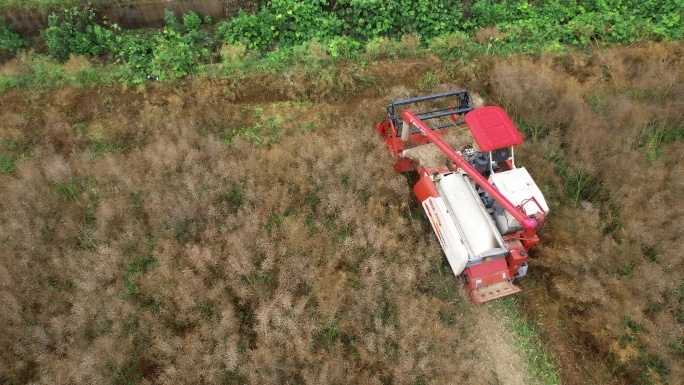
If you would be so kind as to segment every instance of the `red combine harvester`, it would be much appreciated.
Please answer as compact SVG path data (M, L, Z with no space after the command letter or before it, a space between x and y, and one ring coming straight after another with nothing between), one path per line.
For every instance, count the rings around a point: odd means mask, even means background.
M491 106L475 108L466 89L398 101L387 105L387 119L377 125L377 132L382 137L395 161L396 172L416 171L419 178L413 189L433 228L453 271L460 279L473 302L480 303L522 291L510 281L526 275L528 250L540 241L536 233L543 225L549 210L542 193L524 167L517 168L514 161L514 147L523 143L522 137L505 111L499 107ZM445 157L445 164L436 167L423 164L410 155L412 150L432 142ZM451 148L442 137L447 130L464 129L460 125L465 123L475 141L457 151ZM428 111L415 113L408 109L408 105L429 106ZM432 121L432 126L427 126L426 121Z

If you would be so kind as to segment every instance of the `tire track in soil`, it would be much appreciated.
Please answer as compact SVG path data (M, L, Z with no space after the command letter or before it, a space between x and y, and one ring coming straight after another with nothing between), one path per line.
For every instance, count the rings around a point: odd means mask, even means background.
M489 358L491 367L501 384L514 385L525 385L533 383L528 375L529 369L525 363L518 348L515 347L508 331L503 323L503 318L496 318L492 309L485 305L475 305L473 311L472 316L475 320L474 334L473 338L477 344L481 344L486 353Z

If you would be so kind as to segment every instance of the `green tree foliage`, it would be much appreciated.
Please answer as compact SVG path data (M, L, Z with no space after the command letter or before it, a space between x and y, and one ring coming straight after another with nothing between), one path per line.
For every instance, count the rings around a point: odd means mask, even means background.
M0 59L4 56L10 56L15 54L16 52L25 47L26 41L23 37L16 32L12 25L7 24L4 18L0 16Z

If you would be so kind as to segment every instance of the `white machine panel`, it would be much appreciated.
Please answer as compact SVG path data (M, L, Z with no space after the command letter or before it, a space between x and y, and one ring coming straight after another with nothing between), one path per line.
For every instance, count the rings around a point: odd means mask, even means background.
M526 169L523 167L507 171L493 174L489 177L489 182L493 185L513 204L517 206L527 200L523 207L525 211L529 216L540 211L540 205L544 215L550 211L542 193ZM510 234L523 228L510 214L506 212L499 206L495 205L495 214L497 227L502 234ZM534 201L530 200L533 196L539 205L539 207Z
M455 275L460 275L464 270L469 259L467 250L461 237L450 216L442 198L429 197L422 202L423 207L438 238L444 252Z
M465 241L465 245L469 252L469 260L496 256L507 254L507 248L491 217L487 212L469 177L460 173L453 173L440 179L437 186L438 193L444 198L446 206L461 236Z

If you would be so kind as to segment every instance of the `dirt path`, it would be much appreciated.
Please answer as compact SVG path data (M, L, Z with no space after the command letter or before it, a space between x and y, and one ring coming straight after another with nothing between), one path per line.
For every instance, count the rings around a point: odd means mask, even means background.
M529 370L525 363L520 351L514 345L510 334L503 322L503 318L496 316L492 309L485 305L476 306L472 315L476 323L473 337L477 343L481 344L486 351L492 367L500 383L510 385L526 385L532 383L528 374Z

